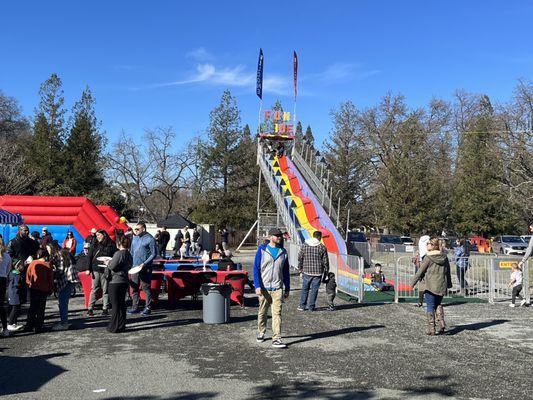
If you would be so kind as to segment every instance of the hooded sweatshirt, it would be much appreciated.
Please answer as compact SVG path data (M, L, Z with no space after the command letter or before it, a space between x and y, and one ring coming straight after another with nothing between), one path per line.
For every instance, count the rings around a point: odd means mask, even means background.
M325 272L329 272L329 261L326 247L316 238L311 238L306 240L298 255L298 269L304 274L312 276L320 276Z
M428 235L424 235L422 236L421 236L418 243L419 251L419 258L421 262L427 253L427 243L429 242L430 238Z
M415 275L410 285L413 286L420 280L424 278L425 290L437 295L442 296L446 295L447 289L452 287L449 262L447 256L438 250L428 251L424 258L418 271Z

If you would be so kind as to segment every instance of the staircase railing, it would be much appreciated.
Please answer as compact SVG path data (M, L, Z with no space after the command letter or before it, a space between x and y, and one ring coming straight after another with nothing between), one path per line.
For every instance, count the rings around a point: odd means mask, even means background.
M295 143L292 149L291 158L293 162L314 193L316 197L328 214L332 221L338 221L338 210L334 209L335 205L332 199L332 190L329 184L329 180L325 181L317 176L310 165L298 151Z
M258 150L258 163L265 181L266 182L275 201L278 210L291 238L294 243L300 243L301 241L294 219L294 211L292 217L287 207L290 207L290 201L288 206L285 199L281 194L275 178L274 176L272 167L269 162L268 157L263 150L262 146L260 144Z

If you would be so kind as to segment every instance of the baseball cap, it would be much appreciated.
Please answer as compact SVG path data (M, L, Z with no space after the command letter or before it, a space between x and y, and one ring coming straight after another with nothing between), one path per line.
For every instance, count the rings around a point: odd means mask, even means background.
M283 234L280 229L276 228L273 228L269 230L268 235L271 236L282 236Z

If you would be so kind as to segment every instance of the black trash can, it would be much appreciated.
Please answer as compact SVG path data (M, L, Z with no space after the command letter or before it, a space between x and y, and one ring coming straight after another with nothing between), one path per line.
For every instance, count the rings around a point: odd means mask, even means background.
M208 283L201 285L201 291L203 295L203 322L209 324L220 324L229 322L230 318L230 297L232 290L232 286L227 284Z

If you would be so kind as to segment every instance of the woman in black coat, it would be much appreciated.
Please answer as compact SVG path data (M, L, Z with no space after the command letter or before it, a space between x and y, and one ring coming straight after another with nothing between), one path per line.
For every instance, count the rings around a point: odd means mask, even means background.
M118 242L118 250L114 255L108 266L111 276L108 287L109 300L111 304L111 319L107 328L108 332L115 333L124 332L126 325L126 294L129 285L128 280L128 271L132 268L133 262L132 256L128 249L130 244L129 238L123 235Z
M88 311L88 316L93 316L93 311L96 300L96 296L99 290L101 290L103 302L102 315L108 315L108 282L107 278L108 272L104 262L97 260L101 257L113 257L113 256L117 250L116 245L105 230L99 230L96 234L96 239L90 247L88 256L89 258L89 269L86 273L92 275L93 279Z

